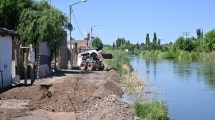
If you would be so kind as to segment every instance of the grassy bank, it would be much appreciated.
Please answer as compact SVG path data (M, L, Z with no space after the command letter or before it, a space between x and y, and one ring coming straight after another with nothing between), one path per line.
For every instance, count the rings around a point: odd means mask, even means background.
M127 53L126 52L118 51L108 51L108 52L113 54L114 55L114 59L112 60L105 60L106 65L107 63L108 68L113 68L119 71L121 75L124 75L130 72L132 68L130 64L130 60Z
M168 120L168 112L166 106L164 102L159 100L157 100L150 102L146 103L136 102L134 104L135 114L140 118L148 120Z
M152 120L168 120L168 110L166 104L158 97L158 93L155 91L154 91L149 82L150 81L147 81L138 76L136 73L132 72L130 62L128 55L124 52L118 51L108 51L111 52L113 55L114 53L114 60L109 60L105 61L109 68L114 68L118 70L120 72L124 79L123 82L123 87L124 91L128 94L131 99L133 104L132 105L135 112L135 115L141 119Z
M159 97L160 93L153 88L150 84L149 81L145 80L140 77L135 73L131 73L125 76L125 80L123 82L123 87L124 89L128 94L133 103L133 107L135 112L135 115L141 119L152 120L168 120L168 109L164 101Z

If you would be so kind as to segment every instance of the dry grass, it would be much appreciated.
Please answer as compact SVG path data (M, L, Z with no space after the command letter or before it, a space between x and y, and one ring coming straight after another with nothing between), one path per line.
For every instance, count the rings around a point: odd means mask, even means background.
M135 95L140 93L144 91L144 83L142 79L135 73L131 73L131 74L125 76L125 80L123 82L123 87L128 94L131 95Z

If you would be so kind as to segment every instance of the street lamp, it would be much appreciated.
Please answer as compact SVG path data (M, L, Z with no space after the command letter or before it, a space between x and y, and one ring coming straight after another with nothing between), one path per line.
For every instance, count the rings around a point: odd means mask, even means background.
M92 32L94 27L98 27L102 25L95 25L91 27L91 31L90 35L91 33L90 41L90 45L88 46L92 47L92 42L93 36Z
M72 6L82 2L87 2L87 0L80 0L80 1L75 3L71 5L69 5L70 17L70 25L72 25L71 22L71 18L72 10ZM69 40L70 38L70 50L71 48L71 33L72 29L68 30L70 31L70 35Z
M71 22L72 6L78 4L82 2L87 2L87 0L81 0L78 2L74 3L70 5L69 4L69 8L70 14L69 12L70 17L69 15L70 21L70 22L68 26L70 26L69 33L70 31L69 35L70 45L70 53L72 49L72 41L71 36L71 32L73 29ZM70 60L71 59L70 63L71 61L71 66L72 64L72 53L70 54L71 56Z

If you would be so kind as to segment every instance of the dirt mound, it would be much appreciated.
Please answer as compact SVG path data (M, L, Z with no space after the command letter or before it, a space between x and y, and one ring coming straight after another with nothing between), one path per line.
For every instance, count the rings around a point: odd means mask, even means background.
M37 86L23 87L20 87L14 88L8 91L3 93L0 95L0 99L12 99L27 100L38 100L42 99L47 95L48 95L49 92L47 88L49 86L47 85L41 85Z
M120 75L116 70L112 69L110 70L105 74L107 75L105 75L107 80L113 81L120 84L121 82L121 76Z
M124 102L122 102L120 98L113 94L108 96L107 96L104 98L95 102L94 104L89 106L89 107L86 111L81 113L77 115L77 120L81 120L85 119L90 120L131 120L135 119L133 117L134 115L131 106Z
M133 118L133 112L131 108L128 104L123 102L120 98L122 96L123 92L120 86L120 76L114 69L109 71L95 72L87 74L69 74L67 78L61 83L53 83L47 82L48 84L44 83L40 84L36 84L33 86L25 87L21 87L15 88L0 94L0 99L8 99L29 100L29 107L36 109L41 109L50 111L55 112L73 112L78 114L80 120L82 118L94 119L92 120L101 119L128 119Z

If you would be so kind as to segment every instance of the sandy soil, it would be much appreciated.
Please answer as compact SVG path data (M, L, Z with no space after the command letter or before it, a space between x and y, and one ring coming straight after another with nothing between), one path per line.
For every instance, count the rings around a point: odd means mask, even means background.
M133 111L130 105L122 101L121 98L123 92L121 88L121 78L119 74L115 70L105 71L84 72L76 70L77 71L62 71L55 74L49 78L37 80L32 86L23 86L15 87L9 90L5 91L0 94L0 120L39 120L130 120L134 119Z

